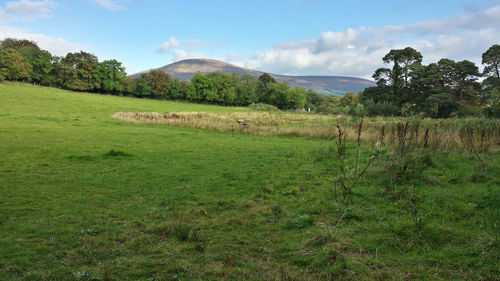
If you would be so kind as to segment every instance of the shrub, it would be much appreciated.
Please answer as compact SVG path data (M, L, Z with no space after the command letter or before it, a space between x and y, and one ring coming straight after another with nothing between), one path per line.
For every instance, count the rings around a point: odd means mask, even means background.
M483 113L486 117L491 118L500 118L500 104L496 104L498 105L493 105L489 107L487 107L483 109Z
M267 104L261 103L255 103L248 106L249 110L250 109L262 111L279 111L279 109L275 106Z
M397 106L393 104L389 103L368 103L366 106L366 111L369 116L394 116L399 114L399 112L400 108Z

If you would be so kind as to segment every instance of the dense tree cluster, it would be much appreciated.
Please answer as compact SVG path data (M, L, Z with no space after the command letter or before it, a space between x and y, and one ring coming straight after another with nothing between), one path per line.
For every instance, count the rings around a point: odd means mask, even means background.
M392 68L378 68L372 76L377 83L376 87L366 88L360 97L365 112L371 115L412 115L417 114L432 117L440 117L459 116L484 113L489 116L500 117L500 80L499 76L500 56L500 45L493 45L483 54L482 62L485 67L483 73L480 73L478 67L472 62L465 60L456 62L445 58L428 65L422 65L422 57L421 53L409 47L404 49L390 51L382 60L387 64L392 64Z
M35 42L9 38L0 42L0 80L21 81L73 90L160 99L178 100L225 105L246 106L255 103L267 103L285 110L298 110L309 108L314 111L327 111L335 102L336 98L327 97L299 87L290 87L286 84L278 82L267 73L258 78L252 76L220 73L196 74L190 82L184 82L161 71L155 70L142 74L137 78L127 77L125 70L121 63L115 60L107 60L100 62L96 56L82 51L77 53L69 53L64 57L53 56L48 52L39 48Z
M264 74L258 78L248 75L229 74L218 72L210 73L206 74L196 73L189 83L171 77L167 74L161 71L154 70L142 75L136 79L126 77L124 94L158 99L179 100L184 100L193 102L235 106L246 106L255 103L264 103L273 105L281 109L288 110L297 110L306 108L310 108L316 110L329 103L329 99L322 95L304 89L300 87L290 87L286 84L274 80L271 76Z
M126 76L125 71L120 62L113 60L99 62L96 56L85 52L73 53L69 53L64 57L53 56L47 51L40 49L34 41L23 40L8 38L0 42L0 80L5 80L29 82L49 86L59 87L77 91L84 91L118 93L122 92L124 86L123 82Z

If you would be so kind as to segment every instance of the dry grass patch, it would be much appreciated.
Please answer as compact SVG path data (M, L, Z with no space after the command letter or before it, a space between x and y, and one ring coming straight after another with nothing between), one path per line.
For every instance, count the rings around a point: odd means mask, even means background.
M315 137L332 139L337 136L336 124L340 124L344 130L348 141L355 141L357 137L357 132L360 119L354 117L311 114L263 113L253 113L243 112L222 114L203 112L183 112L169 113L147 112L138 113L134 112L118 112L111 117L124 121L142 124L162 124L220 131L240 132L244 133L268 136L277 135L290 135L306 137ZM394 145L401 141L402 129L407 130L406 134L414 141L441 151L454 151L466 149L468 140L464 139L463 132L465 127L472 128L477 143L483 148L497 148L500 143L500 120L475 118L465 119L415 119L398 117L380 118L365 118L360 140L364 143Z

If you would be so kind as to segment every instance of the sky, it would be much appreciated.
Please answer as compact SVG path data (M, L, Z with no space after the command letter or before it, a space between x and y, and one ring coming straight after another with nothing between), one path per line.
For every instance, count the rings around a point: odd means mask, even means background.
M188 58L203 58L218 59L240 66L277 74L300 75L337 75L370 78L376 69L383 66L382 57L392 49L413 47L422 53L425 65L443 58L474 61L481 68L481 56L492 44L500 44L500 0L352 0L348 1L322 0L140 0L0 0L0 40L9 37L28 39L37 42L39 46L55 55L63 56L70 52L86 51L96 55L100 60L115 59L123 63L128 74L159 67Z

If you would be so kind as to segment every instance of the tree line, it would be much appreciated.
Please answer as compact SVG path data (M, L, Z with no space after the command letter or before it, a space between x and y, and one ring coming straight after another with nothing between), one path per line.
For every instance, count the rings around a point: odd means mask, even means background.
M228 74L219 72L204 74L198 73L187 83L158 70L143 73L136 78L128 77L122 63L114 59L101 61L94 55L86 52L69 53L63 57L54 56L47 51L39 48L36 43L28 40L8 38L0 42L0 80L20 81L72 90L157 99L176 100L232 106L246 106L256 103L269 104L283 110L298 110L309 109L316 112L337 114L399 116L419 115L435 118L484 114L491 117L500 117L500 45L493 45L482 55L483 73L480 73L478 67L472 62L465 60L457 62L444 58L435 63L423 66L421 53L410 47L392 50L382 58L383 62L393 67L378 68L373 75L378 86L368 88L357 94L351 92L341 98L319 94L301 87L291 87L276 80L268 74L264 74L257 78L249 75Z
M333 97L328 97L300 87L290 87L286 84L276 81L272 76L265 74L257 78L249 75L242 75L221 73L195 74L190 82L182 81L158 70L154 70L142 74L137 78L128 77L122 63L115 60L105 60L100 62L95 55L85 52L69 53L63 57L54 56L47 51L39 48L36 43L28 40L8 38L0 42L0 80L20 81L72 90L159 99L177 100L233 106L245 106L255 103L263 103L272 105L284 110L297 110L309 108L315 111L320 110L324 111L339 101Z
M474 63L468 60L456 61L445 58L441 59L437 62L426 65L421 64L423 57L421 53L410 47L403 49L392 50L383 57L383 62L393 66L388 68L378 68L372 76L377 83L376 87L366 88L358 97L358 111L363 111L370 115L419 115L437 118L444 118L452 116L462 116L483 114L492 117L500 117L500 77L499 73L500 61L500 45L492 45L482 56L482 62L484 69L482 74Z
M175 78L174 78L162 71L156 70L149 71L151 72L141 74L137 79L127 78L127 84L125 92L137 96L157 99L182 100L193 102L214 104L232 106L246 106L256 103L263 103L275 106L280 109L285 110L300 110L306 108L310 108L315 110L329 104L331 99L327 97L301 87L290 87L286 84L277 81L268 74L264 74L257 78L249 75L230 74L219 72L210 73L206 74L196 73L189 83Z

